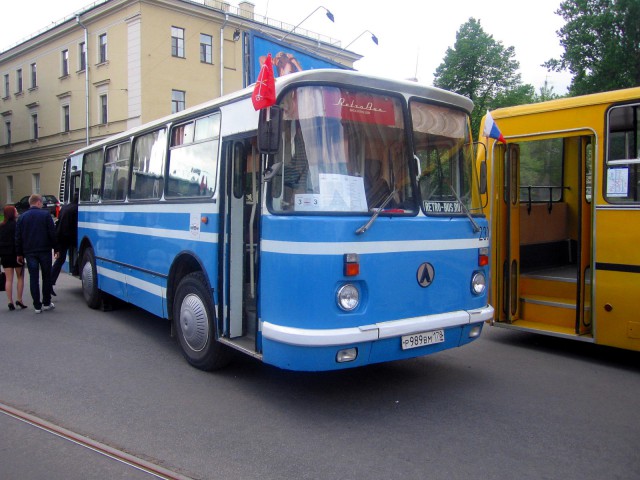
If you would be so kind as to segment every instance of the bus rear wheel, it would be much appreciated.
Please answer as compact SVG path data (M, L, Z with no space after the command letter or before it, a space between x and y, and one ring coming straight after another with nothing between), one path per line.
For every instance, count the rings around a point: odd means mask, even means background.
M213 370L221 368L228 363L228 349L216 340L216 326L213 302L204 276L201 272L195 272L186 276L179 282L173 306L173 320L179 343L186 360L193 366L202 370Z
M87 248L84 252L82 259L80 274L81 276L83 295L88 306L93 309L99 308L102 300L102 296L100 290L98 289L97 272L94 252L92 248Z

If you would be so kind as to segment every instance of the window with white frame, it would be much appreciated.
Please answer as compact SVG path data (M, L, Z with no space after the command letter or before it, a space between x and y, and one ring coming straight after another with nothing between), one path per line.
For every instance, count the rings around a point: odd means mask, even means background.
M80 42L78 46L78 52L79 56L78 59L79 71L83 71L86 70L86 46L85 42Z
M66 49L61 52L61 76L64 77L69 75L69 53L68 49Z
M16 93L22 93L23 91L23 82L22 69L17 69L16 74Z
M212 36L210 35L200 33L200 61L203 63L207 63L212 64Z
M11 121L6 119L5 124L5 145L10 147L12 139L11 136L12 132L11 125Z
M38 173L33 173L32 176L32 192L38 194L40 194L40 174Z
M66 133L70 131L70 108L69 104L64 104L66 105L62 105L62 131Z
M171 26L171 53L173 57L185 58L184 28L175 27Z
M105 33L98 36L98 61L99 63L103 63L107 62L107 34Z
M176 113L184 110L186 106L186 102L185 98L186 96L186 92L178 90L172 90L172 113Z
M39 136L38 113L33 113L31 114L32 140L38 140Z
M103 124L107 124L108 122L108 98L107 94L102 94L99 98L99 105L100 123Z
M9 174L6 178L6 192L7 194L6 198L6 202L7 204L14 203L13 198L13 188L14 190L13 181L13 176Z
M37 87L37 67L36 63L32 63L30 66L31 74L31 87L29 88L33 89Z
M9 74L5 74L4 77L4 98L6 98L10 96L10 81Z

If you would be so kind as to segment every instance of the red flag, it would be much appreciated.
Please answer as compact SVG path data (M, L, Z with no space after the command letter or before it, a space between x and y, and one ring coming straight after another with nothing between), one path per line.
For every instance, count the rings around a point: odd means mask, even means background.
M252 100L255 110L260 110L275 104L276 100L275 86L275 82L271 58L271 54L268 54L258 76L252 96Z

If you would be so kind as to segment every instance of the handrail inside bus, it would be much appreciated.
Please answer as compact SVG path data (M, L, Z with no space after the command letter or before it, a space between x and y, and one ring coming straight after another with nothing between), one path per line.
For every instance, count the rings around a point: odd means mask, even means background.
M552 210L553 206L552 194L554 189L566 190L570 190L569 186L534 185L529 185L527 186L520 186L519 189L527 189L528 193L527 206L527 214L531 215L530 214L532 207L531 189L548 189L549 191L548 207L549 214Z

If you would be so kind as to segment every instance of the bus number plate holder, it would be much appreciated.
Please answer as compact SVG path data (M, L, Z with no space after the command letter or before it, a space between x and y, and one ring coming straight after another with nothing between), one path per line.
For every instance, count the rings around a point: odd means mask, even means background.
M405 350L430 345L444 342L445 340L444 330L433 330L435 331L430 331L412 334L401 337L401 346L402 350Z

